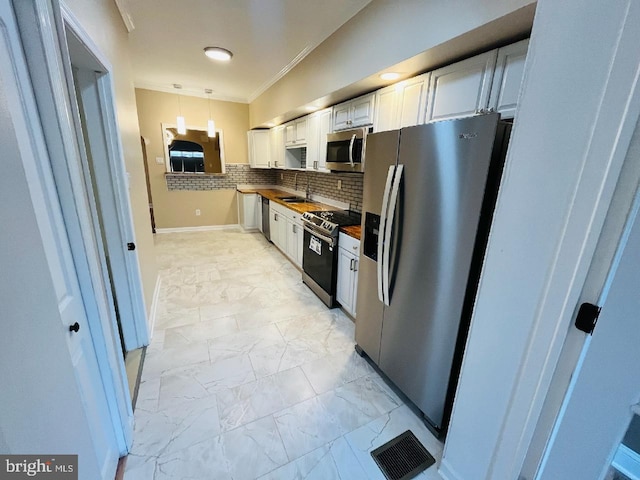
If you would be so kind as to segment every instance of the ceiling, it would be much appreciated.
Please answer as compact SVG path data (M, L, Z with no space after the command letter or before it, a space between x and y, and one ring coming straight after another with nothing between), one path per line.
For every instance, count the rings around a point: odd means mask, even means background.
M181 93L205 96L204 89L213 89L212 98L249 103L285 74L312 50L372 0L228 0L129 0L123 13L124 18L133 24L130 41L135 87L174 92L173 83L182 85ZM219 63L206 58L202 50L207 46L218 46L231 50L234 55L230 63ZM124 2L116 0L122 12Z

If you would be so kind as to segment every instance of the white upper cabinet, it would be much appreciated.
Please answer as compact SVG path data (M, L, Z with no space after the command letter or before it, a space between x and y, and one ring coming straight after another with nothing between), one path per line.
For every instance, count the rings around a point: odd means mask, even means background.
M327 134L332 132L331 126L332 120L332 108L328 108L309 115L307 125L307 146L306 169L316 171L326 171L326 162Z
M517 103L523 76L525 60L529 43L528 39L503 47L498 50L496 66L494 75L489 103L489 107L500 113L502 118L514 118Z
M399 90L399 127L401 128L421 124L424 122L426 99L427 93L429 86L430 72L401 82L401 87Z
M472 115L479 111L488 108L490 91L494 69L496 64L497 50L493 50L431 72L431 76L426 109L426 122L460 117Z
M249 163L252 168L270 168L271 146L271 131L266 129L264 130L251 130L247 132L248 138Z
M375 101L374 132L386 131L420 124L424 122L426 98L429 85L430 74L429 73L405 80L377 91Z
M376 91L376 106L373 127L374 132L378 132L392 130L399 128L398 109L398 99L399 95L395 84Z
M270 138L271 142L271 155L269 165L270 168L284 168L285 162L285 147L284 132L285 126L281 125L270 129L271 134Z
M373 93L356 98L333 107L333 130L341 130L363 126L372 125L373 121L375 100L375 94Z
M286 124L285 129L285 147L301 147L306 145L307 139L307 119L305 116L304 118L292 121Z

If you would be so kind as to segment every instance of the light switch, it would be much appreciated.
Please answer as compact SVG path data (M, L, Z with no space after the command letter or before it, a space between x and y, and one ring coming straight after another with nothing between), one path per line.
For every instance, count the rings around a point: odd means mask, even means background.
M156 163L161 165L165 163L163 157L156 157L155 159Z

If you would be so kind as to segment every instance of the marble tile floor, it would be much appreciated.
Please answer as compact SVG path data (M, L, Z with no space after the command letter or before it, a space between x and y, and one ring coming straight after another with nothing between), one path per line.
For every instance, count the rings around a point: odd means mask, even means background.
M125 480L209 479L222 480L290 480L299 479L338 480L385 479L368 452L410 428L439 462L416 478L442 480L437 471L443 448L406 404L354 350L354 323L339 309L328 309L301 281L301 273L260 234L224 231L160 234L155 239L161 289L152 341L147 351L137 399L133 447L126 463Z

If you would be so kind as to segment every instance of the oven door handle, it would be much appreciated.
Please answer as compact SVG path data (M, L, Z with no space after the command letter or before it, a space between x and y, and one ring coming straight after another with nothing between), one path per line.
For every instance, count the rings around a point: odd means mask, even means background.
M403 173L404 165L400 164L397 167L394 179L389 206L389 214L386 223L385 242L384 246L383 261L384 266L383 275L383 282L384 288L383 292L384 304L389 307L390 303L390 295L389 280L390 260L391 238L392 238L399 188Z
M388 207L392 184L396 167L392 165L389 167L383 196L380 221L378 245L377 246L377 277L378 297L380 301L386 304L384 293L385 289L383 283L383 268L385 237Z
M311 228L305 223L303 226L304 230L329 244L329 246L334 247L335 242L333 238L319 233L318 232Z
M353 153L353 149L356 138L356 134L353 134L350 141L349 148L349 161L352 168L354 167Z

